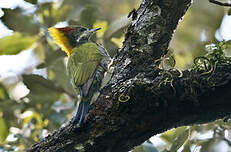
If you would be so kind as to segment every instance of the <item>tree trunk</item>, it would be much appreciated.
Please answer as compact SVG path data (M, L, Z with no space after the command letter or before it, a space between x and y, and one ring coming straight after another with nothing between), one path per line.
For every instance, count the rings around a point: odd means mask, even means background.
M184 125L203 123L215 120L230 115L231 97L229 93L231 88L230 77L231 65L217 66L211 75L202 75L201 72L190 71L186 70L181 72L175 69L163 70L158 67L158 62L162 56L167 53L167 49L173 33L179 21L187 10L191 3L191 0L143 0L138 10L134 10L131 14L133 20L127 31L122 49L116 56L114 62L115 69L112 78L106 87L102 91L97 101L90 110L85 119L85 123L80 127L69 124L59 129L41 141L30 148L27 152L48 152L79 151L73 148L77 145L83 147L84 151L89 152L127 152L135 146L140 144L152 136L172 128Z

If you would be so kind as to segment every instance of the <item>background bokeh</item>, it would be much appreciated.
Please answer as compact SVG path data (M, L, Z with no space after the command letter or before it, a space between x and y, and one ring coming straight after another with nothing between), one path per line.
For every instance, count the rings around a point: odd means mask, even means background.
M92 37L92 40L104 45L112 56L116 54L122 45L126 28L130 23L131 19L127 18L128 13L134 8L138 8L141 0L53 0L0 0L0 99L0 152L11 151L23 151L31 145L39 140L68 120L75 105L73 90L65 71L67 58L64 52L59 49L52 41L47 31L48 27L55 26L60 27L68 25L80 25L90 28L99 27L103 28L96 35ZM205 45L224 40L230 45L231 35L231 16L227 15L231 11L227 8L225 8L211 4L206 0L199 0L194 2L192 6L180 22L172 40L169 49L173 54L176 61L176 68L182 69L186 69L190 68L195 57L206 54ZM173 152L177 151L188 152L227 152L231 151L231 121L218 120L218 121L202 125L185 126L170 130L162 134L153 137L133 150L135 152L160 152L169 151ZM226 51L227 56L230 54L230 46Z

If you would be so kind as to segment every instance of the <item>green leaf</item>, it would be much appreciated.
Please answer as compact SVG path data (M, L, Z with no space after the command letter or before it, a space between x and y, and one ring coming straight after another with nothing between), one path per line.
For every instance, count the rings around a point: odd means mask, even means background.
M4 142L9 133L8 128L5 121L1 115L2 115L2 112L0 112L0 143Z
M184 131L177 137L176 138L173 143L170 150L172 152L177 152L177 151L185 142L188 138L190 130L189 132L189 129L187 129Z
M15 8L17 9L3 9L4 13L4 15L1 19L4 23L6 26L15 31L25 33L32 35L38 34L39 30L39 26L35 23L33 21L33 15L24 15L25 13L25 11L19 8Z
M30 93L26 96L30 99L35 102L50 102L54 101L58 99L61 93L63 93L63 89L59 87L53 82L42 77L43 76L35 75L23 75L23 81L27 87L29 90L30 88Z
M0 41L0 55L13 55L18 53L23 50L28 49L37 39L37 37L33 36L23 36L22 34L18 33L14 33L13 35L1 38Z

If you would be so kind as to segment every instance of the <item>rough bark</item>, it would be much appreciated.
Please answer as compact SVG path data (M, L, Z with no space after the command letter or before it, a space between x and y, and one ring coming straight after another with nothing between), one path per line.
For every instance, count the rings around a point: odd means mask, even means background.
M158 68L157 61L165 54L174 31L179 21L187 10L191 3L191 0L144 0L138 10L132 12L133 21L127 31L122 49L115 58L114 66L115 68L112 78L108 84L102 91L95 105L93 105L85 119L85 123L80 127L69 124L59 129L41 141L30 148L27 152L79 151L73 148L82 146L86 152L125 152L140 144L152 136L171 128L186 125L208 122L230 115L231 98L230 94L231 82L229 83L231 66L229 65L217 66L215 71L208 75L203 75L201 71L197 72L184 70L181 74L178 70L172 69L167 71Z

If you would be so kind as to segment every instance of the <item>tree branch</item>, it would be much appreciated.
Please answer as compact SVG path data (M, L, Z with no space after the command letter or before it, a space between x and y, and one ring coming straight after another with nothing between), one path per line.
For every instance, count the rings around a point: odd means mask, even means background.
M231 86L230 77L231 65L217 66L215 71L209 75L201 75L201 72L189 71L183 71L183 76L176 70L165 71L158 68L155 61L165 54L173 33L179 21L185 13L191 3L191 0L144 0L137 11L133 11L133 20L125 37L125 41L121 50L115 58L114 66L115 70L112 78L107 86L102 90L101 94L96 103L88 113L84 121L85 123L80 127L69 124L59 129L41 141L30 148L27 152L40 152L79 151L73 147L83 148L87 152L100 152L104 151L117 152L125 152L140 144L152 136L174 127L185 125L208 122L230 115L230 91Z

